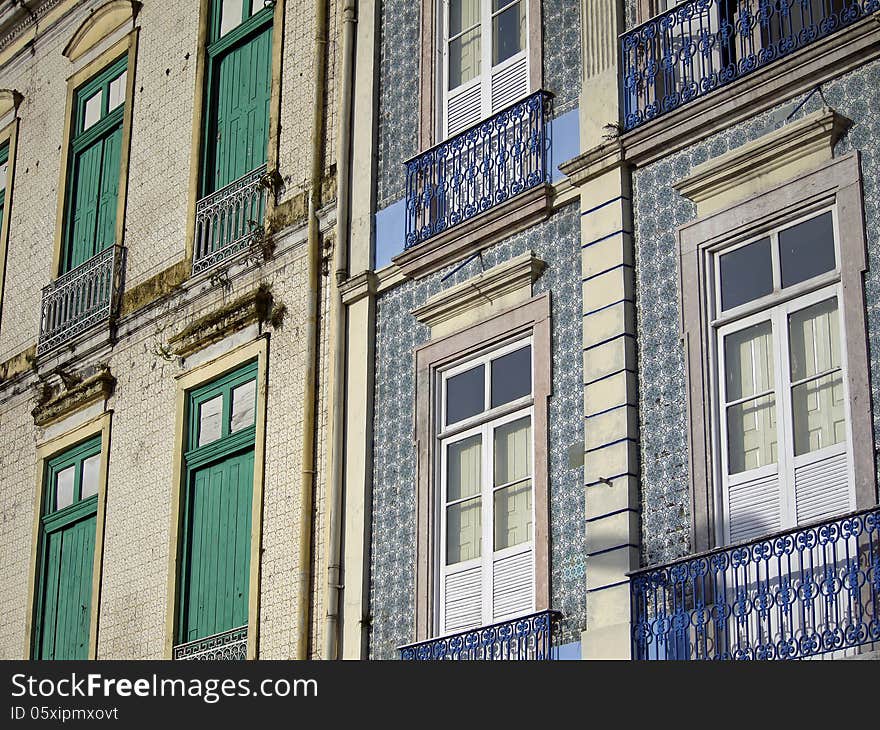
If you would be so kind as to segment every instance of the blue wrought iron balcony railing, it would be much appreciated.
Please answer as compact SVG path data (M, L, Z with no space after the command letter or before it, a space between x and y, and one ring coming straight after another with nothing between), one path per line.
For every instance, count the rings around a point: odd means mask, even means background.
M826 37L880 9L880 0L687 0L621 35L622 91L625 130L630 130Z
M820 655L838 656L855 653L859 647L880 648L880 506L824 521L631 573L633 658L693 660L714 659L803 659Z
M549 138L547 129L550 93L539 91L503 109L489 118L469 128L406 162L406 213L405 248L408 249L497 206L528 190L549 182L548 155Z
M269 186L266 176L268 165L264 164L235 181L199 200L196 206L195 234L193 260L193 274L203 272L216 266L254 245L261 237L269 190Z
M115 313L120 298L124 252L124 248L120 246L109 246L85 262L58 277L42 289L40 329L36 354L42 355L66 343L100 323L109 321Z
M173 660L245 660L247 656L247 625L207 637L174 646L173 655Z
M500 661L549 660L554 658L551 645L554 628L561 616L557 611L545 610L530 615L484 627L400 647L401 659L410 661L459 660L495 660Z

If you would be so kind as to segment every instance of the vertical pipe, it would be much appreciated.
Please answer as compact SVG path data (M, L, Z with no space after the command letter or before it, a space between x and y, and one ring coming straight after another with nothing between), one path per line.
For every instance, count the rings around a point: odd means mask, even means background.
M331 397L332 421L332 437L330 457L330 476L329 511L330 529L327 568L327 593L323 659L338 659L339 611L342 582L341 552L342 530L344 442L345 411L344 396L347 333L346 310L342 301L340 286L347 277L347 258L350 241L351 156L351 127L355 40L354 33L357 20L357 0L345 0L342 17L341 72L339 145L338 149L337 240L335 255L335 284L332 302L333 320L333 373Z
M296 659L307 659L310 616L311 535L313 502L312 494L315 487L316 415L318 351L318 319L320 252L321 243L317 213L320 202L321 179L323 167L324 104L326 94L328 13L329 0L317 0L315 8L315 70L311 140L311 166L308 195L307 248L307 279L305 333L305 371L302 442L303 447L300 498L299 549L297 565L296 614L297 618Z

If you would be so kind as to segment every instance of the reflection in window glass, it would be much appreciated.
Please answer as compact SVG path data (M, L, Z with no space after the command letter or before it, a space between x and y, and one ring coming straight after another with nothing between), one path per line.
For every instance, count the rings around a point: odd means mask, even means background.
M481 72L481 65L480 30L478 28L467 32L449 42L449 89L451 90L479 76Z
M735 474L777 462L777 444L775 414L776 410L775 396L769 395L728 407L727 417L728 439L729 473Z
M503 485L529 477L531 473L531 439L530 416L499 427L495 431L495 449L494 456L495 486Z
M752 243L720 256L721 300L721 310L728 310L772 293L773 289L771 246L770 238L766 238Z
M481 501L480 496L472 499L452 505L447 508L447 565L449 565L479 557L481 553Z
M241 0L223 0L221 12L221 19L220 36L224 35L242 23L242 4Z
M198 446L202 446L217 440L221 437L222 415L222 410L223 400L222 396L218 396L201 404L199 408L199 421Z
M75 466L71 466L62 470L56 474L56 510L60 510L72 504L74 500Z
M83 132L99 121L101 117L103 92L99 91L88 99L85 104L83 127Z
M832 215L830 211L779 232L781 279L782 287L788 287L826 272L832 271L836 268Z
M256 380L252 380L240 386L239 386L232 391L232 402L230 432L233 433L250 426L254 423L255 409Z
M525 0L520 0L493 17L492 22L492 64L496 65L520 52L524 48L525 30ZM510 4L503 1L496 0L493 4L494 9Z
M127 69L118 77L112 81L109 86L108 112L112 111L125 102L127 75Z
M533 527L532 520L532 497L531 480L526 482L499 489L494 494L494 515L495 519L494 534L494 550L499 550L517 545L531 540Z
M482 365L449 378L446 382L446 425L451 424L473 416L483 411L485 406L485 367Z
M84 460L82 467L81 499L86 499L98 493L100 452Z
M793 313L789 317L789 336L791 379L795 384L792 389L792 413L796 456L818 450L844 441L846 437L843 383L839 347L839 318L836 298L832 298Z
M447 460L447 501L452 501L479 494L481 487L481 438L478 434L449 446Z
M773 345L771 324L768 320L728 335L724 338L726 395L727 402L734 401L773 389L774 385Z
M527 346L496 359L491 362L491 408L496 407L523 397L531 393L531 347Z

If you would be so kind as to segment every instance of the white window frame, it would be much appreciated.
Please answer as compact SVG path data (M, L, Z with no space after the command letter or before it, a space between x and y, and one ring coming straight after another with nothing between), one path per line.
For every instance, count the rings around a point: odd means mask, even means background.
M706 261L706 280L713 283L708 310L716 315L709 324L712 331L710 358L713 398L711 422L716 491L716 525L722 526L719 535L725 544L730 544L729 505L729 486L777 474L780 494L780 530L797 526L794 476L797 466L839 453L846 453L849 502L854 508L857 498L855 486L852 423L848 378L847 341L841 273L841 238L836 205L825 205L752 234L747 238L712 250ZM798 456L794 456L794 436L791 403L790 354L788 320L790 314L835 297L839 321L839 344L847 437L843 444L836 444ZM770 321L773 341L774 389L777 436L777 462L733 475L728 475L727 404L725 389L724 337L765 321ZM835 269L782 289L779 250L779 232L827 212L831 212L834 241ZM769 237L774 288L771 293L723 312L721 308L720 260L723 255Z
M509 9L512 2L496 12L492 12L492 0L480 0L480 74L454 89L449 89L449 12L450 0L438 0L439 17L436 25L438 30L437 46L439 50L438 59L440 69L436 76L439 82L437 92L439 111L437 122L439 139L447 139L477 123L535 91L531 66L533 62L530 39L532 18L530 4L533 0L517 0L522 6L525 21L523 47L520 51L496 65L492 65L492 19ZM448 113L450 99L454 92L456 98L471 91L480 86L480 113L470 123L455 127L450 133ZM525 87L522 92L503 96L499 103L493 103L492 80L519 64L524 64Z
M438 375L435 412L438 418L435 428L437 462L435 466L435 479L439 486L434 524L439 526L434 548L435 582L433 589L435 607L433 633L436 638L534 613L536 602L535 578L536 574L535 535L536 517L535 478L536 474L535 431L535 339L530 335L512 341L442 370ZM530 448L531 516L532 532L530 540L496 551L494 547L494 493L508 485L494 486L494 433L500 427L526 417L530 418ZM477 434L481 434L481 556L447 566L446 561L447 455L449 447ZM494 562L531 551L532 596L528 607L499 619L494 619L493 578ZM481 566L482 594L482 616L479 624L444 632L445 621L444 578L448 575L464 571ZM491 408L491 362L527 346L530 350L530 369L531 387L528 395L496 407ZM446 426L447 383L448 379L479 366L484 366L484 410L473 416Z

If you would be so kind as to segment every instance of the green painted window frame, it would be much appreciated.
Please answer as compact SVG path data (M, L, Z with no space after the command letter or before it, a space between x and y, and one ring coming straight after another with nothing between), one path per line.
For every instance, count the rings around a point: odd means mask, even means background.
M253 360L210 382L188 392L186 398L184 444L184 493L181 527L180 554L181 558L176 595L178 607L175 631L175 642L187 643L185 620L186 587L190 569L190 556L189 552L192 487L193 477L196 470L230 457L236 456L248 449L255 450L259 380L258 361ZM231 433L232 403L232 391L251 381L255 382L254 422L249 426ZM199 431L199 406L219 395L223 397L221 416L221 434L218 439L202 446L197 446ZM229 629L238 628L230 625Z
M49 534L56 532L77 522L97 514L98 493L82 500L81 495L83 463L91 457L102 453L102 437L99 433L49 459L45 463L42 490L40 529L37 557L37 578L34 628L31 645L31 656L36 659L42 641L47 567L47 547ZM72 504L59 510L55 508L56 502L56 478L59 473L71 466L75 466L74 479L74 500Z
M67 271L71 268L73 223L77 192L75 166L78 155L91 146L101 142L122 127L126 105L128 104L127 91L122 103L111 111L109 109L109 87L112 82L128 71L128 53L125 53L74 92L73 115L71 127L71 137L67 163L62 248L59 274ZM101 116L87 130L83 130L85 119L86 103L98 92L102 93Z
M211 184L212 168L215 162L215 152L212 146L212 137L216 135L216 111L219 105L214 97L215 78L220 61L227 52L248 42L272 25L274 16L274 0L253 15L249 15L251 0L242 0L242 22L224 35L220 36L222 0L213 0L209 28L209 40L206 50L207 70L205 80L205 85L199 179L199 199L217 191L216 185Z

